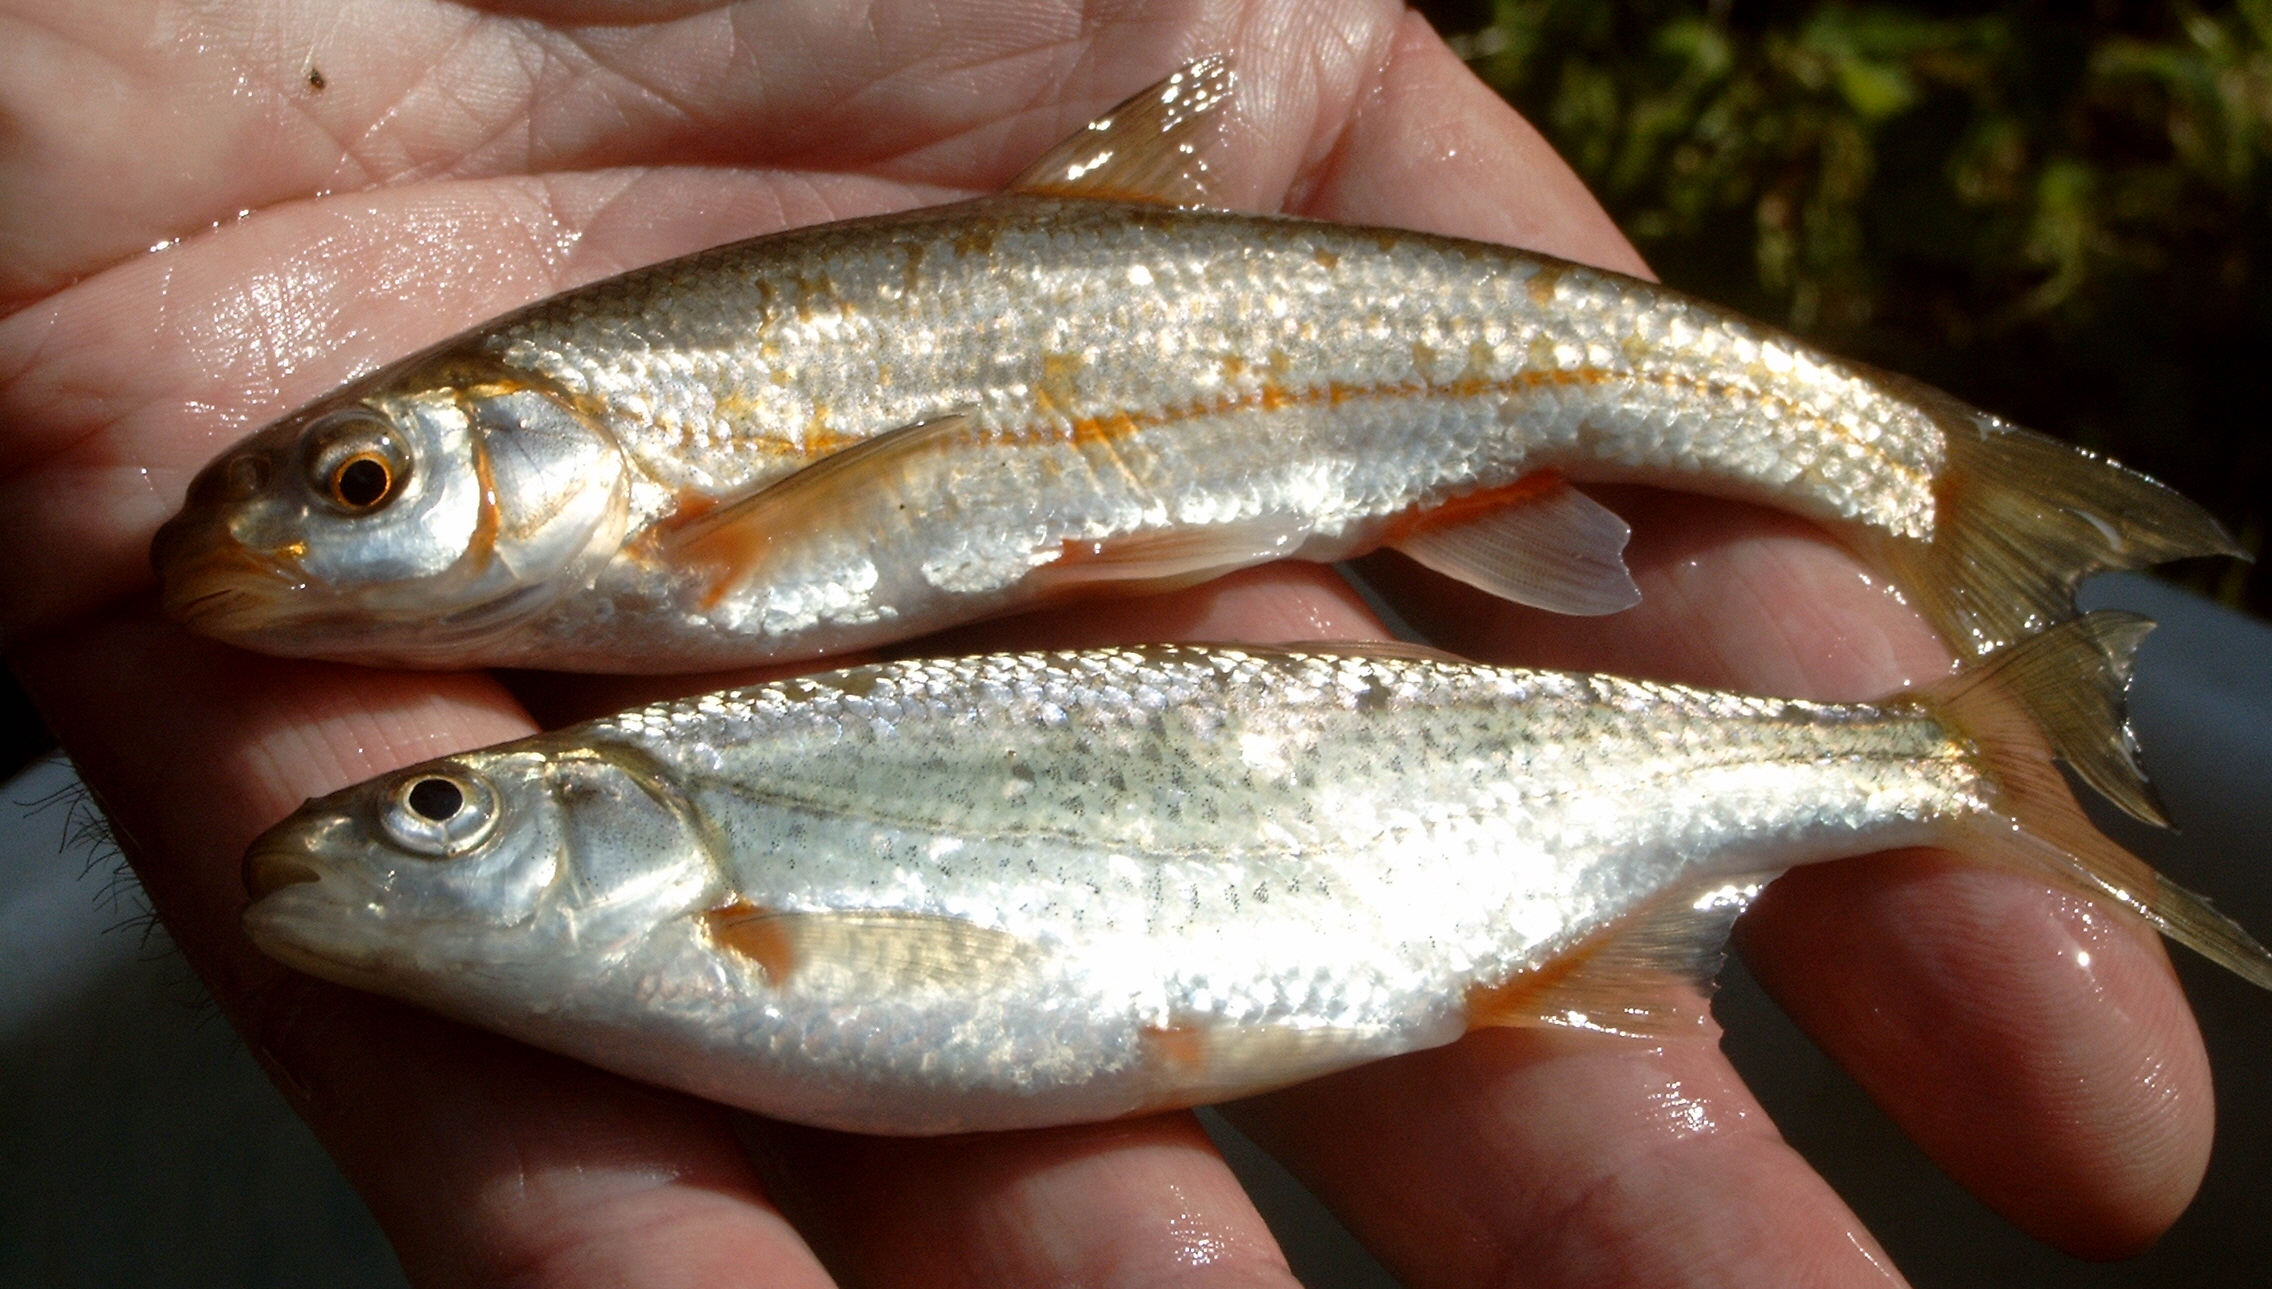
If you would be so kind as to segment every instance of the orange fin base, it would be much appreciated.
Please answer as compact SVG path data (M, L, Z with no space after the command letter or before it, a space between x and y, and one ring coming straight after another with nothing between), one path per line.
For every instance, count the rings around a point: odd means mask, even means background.
M1467 1001L1469 1028L1549 1026L1589 1030L1639 1038L1667 1038L1698 1033L1709 1021L1708 998L1732 925L1772 875L1749 875L1684 885L1534 969L1497 986L1471 992Z
M1033 571L1029 583L1044 595L1062 595L1092 588L1120 593L1162 592L1202 583L1230 572L1291 555L1307 534L1283 519L1265 518L1245 522L1137 533L1098 542L1065 542L1060 558Z
M841 988L855 996L929 987L988 989L1011 973L1031 967L1040 959L1042 950L1015 935L950 916L889 910L772 911L739 900L701 915L713 945L757 967L767 983L779 988L798 978L824 970L839 980Z
M872 489L894 489L910 458L971 433L968 415L955 413L895 428L829 455L750 494L689 515L660 535L662 547L673 564L705 571L710 579L700 605L711 609L735 587L759 579L765 558L778 536L825 530L841 520L842 498Z

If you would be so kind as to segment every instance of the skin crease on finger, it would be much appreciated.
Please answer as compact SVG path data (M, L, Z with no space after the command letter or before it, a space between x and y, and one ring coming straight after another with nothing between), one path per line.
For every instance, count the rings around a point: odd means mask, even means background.
M1236 49L1253 94L1241 101L1241 182L1260 205L1292 183L1300 212L1514 241L1630 269L1639 262L1544 145L1393 4L877 6L858 40L827 27L829 6L690 13L682 27L579 35L526 65L554 78L525 134L577 164L718 162L720 147L815 149L838 137L865 149L860 175L651 170L515 177L533 153L496 146L497 81L470 80L463 104L394 87L369 136L313 168L279 147L280 192L305 196L145 258L138 248L273 198L248 196L234 164L191 166L200 200L154 197L143 224L68 221L54 257L20 260L54 282L131 252L134 257L0 323L0 537L55 558L0 586L13 652L49 715L120 819L170 926L231 1011L270 1010L247 1026L382 1217L423 1284L510 1277L525 1284L674 1282L688 1255L639 1245L632 1232L702 1222L706 1283L821 1275L748 1174L715 1112L286 974L254 956L234 929L236 852L301 793L528 728L489 682L258 662L192 642L140 612L97 616L99 606L148 583L142 546L188 472L226 439L373 364L571 282L734 236L988 188L1096 109L1192 53ZM1282 1148L1314 1178L1398 1143L1471 1133L1469 1190L1516 1186L1535 1165L1505 1101L1485 1115L1437 1093L1507 1079L1547 1097L1602 1071L1493 1033L1414 1063L1399 1107L1364 1106L1323 1085L1313 1101L1338 1143L1281 1126ZM1744 570L1698 564L1690 587L1643 581L1671 615L1636 626L1512 624L1481 610L1468 637L1486 651L1566 633L1575 666L1665 672L1683 664L1638 646L1686 620L1724 662L1758 645L1785 670L1918 630L1897 607L1861 598L1849 621L1774 612L1773 580L1746 591L1773 625L1746 634L1707 579ZM1670 1123L1650 1058L1627 1049L1609 1065L1636 1090L1606 1106L1639 1136L1562 1140L1631 1162L1587 1193L1602 1258L1648 1243L1667 1267L1689 1243L1774 1250L1774 1207L1732 1206L1737 1229L1712 1233L1723 1206L1666 1152L1629 1149ZM1731 1161L1760 1200L1802 1195L1812 1251L1867 1283L1872 1249L1800 1161L1775 1146L1714 1061L1698 1055L1676 1082L1714 1087L1704 1119L1743 1127L1738 1145L1683 1148ZM1018 1217L1079 1176L1033 1161L1024 1190L991 1209L976 1190L957 1199L1003 1247L971 1251L972 1265L1051 1267L1068 1255L1145 1271L1113 1249L1184 1247L1156 1205L1091 1211L1087 1251L1018 1246ZM433 49L481 50L479 32L419 25L416 40L373 31L333 46L287 24L220 59L294 84L313 48L330 67L328 102L353 104L366 58L448 68ZM1268 615L1198 609L1191 626L1211 638L1336 635L1330 586L1254 575L1222 590ZM1197 598L1028 619L1000 643L1149 638ZM1421 1173L1413 1185L1355 1184L1332 1193L1355 1227L1373 1231L1412 1204L1418 1229L1445 1229L1446 1179ZM1187 1196L1219 1194L1183 1119L1146 1139ZM1545 1217L1505 1210L1478 1267L1542 1245ZM2206 1125L2206 1084L2165 1053L2170 1120ZM1267 1246L1257 1219L1224 1198L1205 1225L1233 1251ZM380 149L394 150L388 189L315 199ZM2033 1180L2042 1192L2097 1186L2086 1157ZM478 22L472 10L406 4L381 12ZM814 1224L842 1229L857 1195L840 1193ZM1343 1129L1362 1113L1384 1116L1378 1141ZM588 125L627 108L636 119L622 136ZM152 141L201 118L175 105ZM2071 1115L2086 1124L2106 1108L2085 1096ZM741 97L685 107L729 82ZM2163 1203L2127 1214L2139 1226L2161 1220ZM401 1148L409 1123L440 1133ZM1761 1275L1807 1269L1761 1257ZM93 185L91 169L51 192ZM688 84L653 73L691 66ZM261 276L272 262L310 271Z
M1019 1133L995 1140L956 1136L906 1143L751 1121L752 1146L788 1210L847 1283L944 1289L1044 1282L1124 1286L1295 1285L1282 1256L1266 1231L1247 1219L1251 1204L1192 1115L1181 1113L1142 1120ZM1110 1224L1094 1220L1099 1207L1116 1215Z

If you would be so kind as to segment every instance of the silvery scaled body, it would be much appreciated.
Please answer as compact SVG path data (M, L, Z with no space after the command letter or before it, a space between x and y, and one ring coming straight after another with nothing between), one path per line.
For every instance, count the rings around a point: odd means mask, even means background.
M1729 922L1764 881L1787 866L2003 828L2023 790L1925 698L1833 706L1414 658L1163 646L894 663L668 703L412 769L310 804L254 847L249 931L267 951L314 973L399 995L622 1072L788 1119L867 1132L934 1133L1083 1121L1237 1096L1455 1038L1475 1025L1548 1023L1661 1033L1667 989L1710 971Z

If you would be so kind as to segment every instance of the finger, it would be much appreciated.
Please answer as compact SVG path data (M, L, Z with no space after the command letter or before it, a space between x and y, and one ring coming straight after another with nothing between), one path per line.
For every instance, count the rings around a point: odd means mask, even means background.
M817 1262L767 1200L718 1107L640 1086L380 1000L299 976L261 957L239 930L241 854L254 833L306 797L430 756L527 732L531 724L494 684L478 676L414 675L261 659L192 639L142 607L75 628L20 651L13 660L111 818L159 916L229 1017L365 1197L416 1280L436 1284L826 1284Z
M1088 6L1020 0L950 5L894 0L868 6L855 33L838 7L686 2L663 6L595 6L593 0L496 0L476 6L415 0L351 7L257 3L192 18L178 39L149 40L150 27L170 17L142 0L56 11L33 0L6 0L0 21L0 111L32 145L11 151L0 203L0 301L23 303L168 241L286 202L402 184L666 164L869 173L905 184L995 188L1091 115L1201 53L1240 51L1266 108L1276 102L1298 128L1251 131L1237 182L1275 201L1296 161L1272 156L1282 135L1299 150L1320 110L1336 119L1350 80L1400 10L1384 0L1324 7L1288 0L1096 12ZM1335 73L1337 84L1284 73L1315 64ZM61 226L49 216L60 201L76 216Z
M1745 924L1744 946L1764 986L1946 1170L2028 1231L2076 1253L2099 1256L2135 1251L2174 1220L2200 1183L2214 1112L2199 1035L2158 943L2091 904L2019 875L1987 872L1944 858L1910 855L1840 863L1786 877ZM1834 701L1875 696L1946 674L1946 652L1923 624L1819 531L1800 521L1735 504L1623 488L1596 492L1636 524L1628 557L1644 601L1609 619L1555 618L1450 586L1398 560L1371 565L1388 599L1446 646L1493 660L1623 673Z
M1469 656L1524 665L1626 674L1822 701L1863 701L1949 674L1948 651L1884 580L1869 573L1811 523L1779 512L1687 494L1644 488L1589 486L1587 492L1630 522L1634 531L1624 556L1643 598L1633 608L1603 618L1574 617L1517 605L1424 570L1398 555L1381 553L1360 564L1371 582L1428 638Z
M1515 245L1646 277L1649 270L1590 193L1537 132L1455 58L1418 13L1406 13L1394 29L1331 154L1311 175L1288 209L1318 218L1404 227Z
M1194 1117L1180 1113L1101 1125L933 1139L892 1141L761 1122L752 1131L769 1177L799 1225L848 1283L881 1286L1125 1286L1296 1285L1272 1236Z
M2027 1233L2081 1257L2120 1258L2141 1253L2178 1219L2201 1183L2213 1136L2207 1059L2190 1009L2153 931L2080 896L2046 890L2022 877L1972 868L1936 852L1906 852L1828 869L1802 869L1774 884L1743 924L1746 961L1780 1003L1950 1175Z
M1829 1287L1900 1284L1885 1257L1837 1197L1780 1138L1708 1036L1651 1045L1608 1036L1537 1030L1486 1030L1448 1047L1381 1062L1224 1109L1232 1121L1301 1176L1403 1283L1415 1289L1486 1284L1624 1287L1797 1284Z
M1853 900L1824 905L1829 893L1872 890L1863 870L1797 874L1749 925L1764 982L1943 1164L2029 1230L2082 1253L2131 1251L2168 1224L2199 1182L2211 1117L2198 1037L2155 947L2128 930L2081 938L2072 900L2015 877L1960 872L1913 859L1916 897L1897 905L1906 921L1870 920ZM1661 677L1823 699L1866 699L1931 678L1948 665L1944 649L1887 588L1804 523L1743 508L1606 489L1600 494L1642 526L1630 553L1644 604L1607 622L1556 617L1509 605L1384 556L1370 565L1406 616L1441 643L1482 658ZM1413 92L1398 94L1396 69L1383 76L1382 110L1363 113L1346 146L1354 158L1318 196L1328 214L1369 219L1375 201L1403 211L1417 181L1402 158L1459 150L1485 110L1436 125L1432 112L1456 113L1460 82L1424 36L1399 45ZM1552 193L1547 220L1593 243L1546 248L1632 271L1585 197L1553 187L1568 172L1511 141L1497 149L1466 149L1470 158L1510 157L1511 165L1431 166L1446 186L1433 227L1540 246L1528 230L1492 226L1493 208L1472 195ZM1948 1039L1920 1079L1896 1051L1921 1029ZM1970 916L1924 917L1931 907L1971 910ZM1974 1018L1963 1027L1937 1024L1952 1011ZM1880 996L1887 979L1900 981L1899 999ZM2089 972L2074 966L2077 952L2093 954ZM2119 1004L2090 1006L2092 992Z

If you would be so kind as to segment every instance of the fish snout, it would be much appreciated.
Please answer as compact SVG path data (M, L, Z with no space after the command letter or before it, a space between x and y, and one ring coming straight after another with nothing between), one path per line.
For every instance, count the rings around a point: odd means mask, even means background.
M223 517L185 511L160 527L152 542L151 561L161 583L161 605L169 617L206 632L219 635L263 625L305 582L293 565L298 549L273 552L253 550L241 542Z

